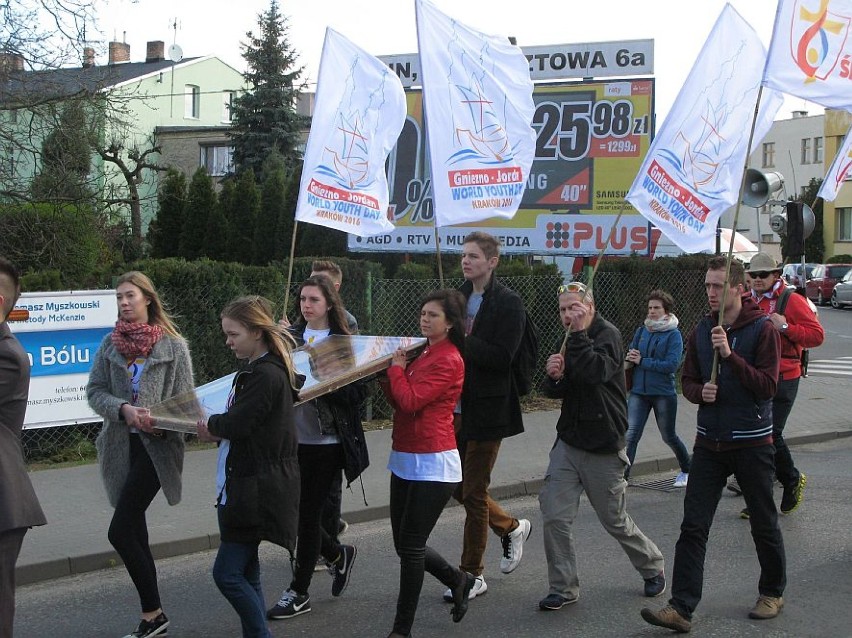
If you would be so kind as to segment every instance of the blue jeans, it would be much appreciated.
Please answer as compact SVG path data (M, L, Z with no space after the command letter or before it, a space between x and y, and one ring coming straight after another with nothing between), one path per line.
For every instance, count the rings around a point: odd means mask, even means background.
M213 578L218 588L239 615L242 627L243 638L272 638L267 625L265 603L261 585L258 551L259 542L251 543L223 542L220 545L213 567Z
M646 395L631 393L628 400L628 429L626 435L626 453L632 466L636 455L637 447L652 408L662 439L674 452L682 472L686 473L690 472L690 458L687 448L676 432L677 395Z
M781 597L786 585L786 561L783 540L773 496L774 464L775 448L771 444L716 452L696 445L694 449L692 468L684 499L684 512L679 539L676 544L670 603L685 618L690 619L703 594L704 564L709 531L724 487L731 473L736 477L750 513L749 523L760 566L758 590L761 595ZM741 572L735 578L743 578Z

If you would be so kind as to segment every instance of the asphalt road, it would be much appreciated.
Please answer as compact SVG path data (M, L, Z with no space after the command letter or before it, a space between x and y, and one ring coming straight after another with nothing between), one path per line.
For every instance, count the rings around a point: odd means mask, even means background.
M705 576L705 596L696 616L692 635L723 637L852 637L852 518L848 487L852 479L852 438L838 440L794 448L797 463L809 476L805 502L794 514L782 518L788 565L787 605L778 619L760 622L747 619L747 612L757 596L758 567L747 524L737 516L743 500L725 492L711 533ZM503 503L517 516L531 519L534 528L519 568L511 576L499 573L499 543L491 537L486 562L487 594L473 601L467 617L457 626L450 621L449 606L441 601L442 586L427 575L413 632L415 636L608 637L667 636L671 633L645 624L638 614L643 605L663 605L667 596L650 601L642 597L642 581L616 543L602 529L584 498L575 529L581 580L580 602L556 612L538 612L537 601L548 593L537 499L529 497ZM386 636L391 628L398 582L398 563L393 551L388 521L352 525L345 538L360 548L350 586L341 598L331 598L329 575L315 573L311 613L272 624L273 636L351 637ZM66 638L121 637L135 628L139 606L127 574L119 568L22 587L18 590L17 638L43 638L60 635ZM204 552L158 562L162 599L172 621L171 638L228 638L241 635L237 617L214 586L210 573L214 552ZM629 509L640 527L659 545L671 562L680 522L682 491L669 493L634 487L629 491ZM272 604L291 576L283 550L264 544L261 553L266 598ZM462 508L447 509L430 542L452 562L458 559L463 518Z

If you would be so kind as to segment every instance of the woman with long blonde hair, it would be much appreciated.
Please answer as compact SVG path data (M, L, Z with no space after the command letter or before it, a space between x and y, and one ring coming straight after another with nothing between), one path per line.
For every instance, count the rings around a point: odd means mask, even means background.
M293 551L296 538L300 483L293 407L296 397L295 376L291 355L292 338L274 322L271 304L263 297L251 296L237 299L226 306L220 316L227 345L244 364L235 377L227 404L227 412L198 422L198 436L203 441L219 441L217 481L217 510L221 541L213 569L214 582L240 617L243 638L270 638L265 616L265 603L261 585L258 547L261 540L268 540Z
M155 563L149 547L146 510L161 488L169 504L176 505L181 499L184 439L182 434L157 430L147 407L193 389L193 373L189 349L159 297L150 279L139 271L130 271L119 277L116 288L119 315L114 330L104 338L94 358L87 388L88 403L103 420L103 426L96 442L101 473L110 503L115 509L108 533L109 540L121 558L139 594L142 613L138 627L126 638L148 638L165 634L169 624L160 600Z

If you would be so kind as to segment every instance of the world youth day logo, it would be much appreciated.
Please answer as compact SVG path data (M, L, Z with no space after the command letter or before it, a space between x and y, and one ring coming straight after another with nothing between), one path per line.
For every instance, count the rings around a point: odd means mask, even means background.
M323 149L323 163L317 167L317 173L324 175L341 187L351 190L368 188L372 182L369 175L369 157L368 138L366 132L362 130L361 115L357 112L345 114L338 110L335 119L337 124L329 142Z
M844 52L849 33L850 16L829 11L830 0L798 0L793 8L790 30L791 55L795 63L806 77L805 84L828 78L840 62L842 77L849 77L852 72L852 64L848 55L844 57Z
M445 164L453 168L448 174L453 200L486 197L496 198L482 201L490 206L502 207L511 205L513 199L523 193L524 181L523 171L515 162L515 153L505 126L505 117L501 117L493 101L488 99L479 81L471 77L466 85L456 84L452 86L458 94L456 106L453 110L453 144L458 149L449 155Z

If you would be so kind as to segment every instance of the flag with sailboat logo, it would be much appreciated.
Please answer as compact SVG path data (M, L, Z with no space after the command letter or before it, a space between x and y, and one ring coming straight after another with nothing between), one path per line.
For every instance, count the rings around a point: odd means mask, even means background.
M627 200L679 247L686 252L712 251L718 218L737 201L748 150L747 145L758 97L766 53L761 41L750 25L729 4L724 7L675 102L653 143L627 195ZM763 139L783 101L780 93L764 89L754 127L753 149Z
M405 96L400 80L386 65L332 29L327 28L320 65L315 106L304 159L304 164L295 216L296 220L333 228L363 237L388 232L394 227L388 217L389 198L385 162L403 127L407 110Z
M447 226L493 218L512 218L520 205L535 152L535 134L531 126L534 110L529 64L521 50L505 38L481 33L443 14L429 0L416 0L417 31L423 86L426 127L430 158L436 227Z

